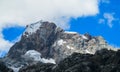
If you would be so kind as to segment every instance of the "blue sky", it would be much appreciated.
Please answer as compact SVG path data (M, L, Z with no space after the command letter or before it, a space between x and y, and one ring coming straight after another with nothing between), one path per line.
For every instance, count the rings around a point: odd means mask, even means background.
M120 0L110 0L109 3L100 3L99 7L100 11L100 13L95 16L82 17L75 19L71 19L70 23L71 25L70 31L76 31L83 34L87 32L94 36L99 36L99 35L103 36L106 41L110 44L112 45L119 46L120 48L120 5L119 7ZM111 28L107 22L108 19L106 19L103 17L104 13L108 13L108 14L113 16L113 17L116 19L111 22L112 26ZM104 19L105 21L101 23L99 23L100 19Z
M54 22L59 26L67 30L71 31L75 31L81 34L83 34L87 32L89 33L93 36L103 36L104 38L108 43L117 47L120 47L120 10L119 5L120 1L118 0L52 0L52 2L48 0L26 0L28 1L22 0L1 0L0 3L0 42L1 40L0 46L0 50L6 51L10 50L9 49L14 43L17 39L24 31L27 24L30 24L42 19L43 20L52 21ZM47 3L49 4L46 4Z
M13 41L23 33L25 29L25 27L21 27L17 26L15 27L5 28L2 32L4 36L4 39L9 40L11 43Z

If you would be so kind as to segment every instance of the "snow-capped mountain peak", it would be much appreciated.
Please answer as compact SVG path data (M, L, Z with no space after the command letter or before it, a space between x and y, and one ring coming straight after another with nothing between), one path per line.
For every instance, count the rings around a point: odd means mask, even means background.
M28 34L29 35L36 32L40 27L42 23L42 21L39 21L37 22L26 26L26 30L25 30L24 34Z
M44 22L40 21L33 24L27 26L25 31L22 36L20 41L16 43L10 49L7 56L4 61L7 63L5 64L12 65L14 63L16 63L12 66L17 65L19 68L22 65L26 64L26 60L28 56L29 59L32 59L32 61L39 62L39 61L43 63L53 63L53 64L57 63L57 64L62 60L75 52L80 53L86 54L87 53L93 54L98 50L105 48L110 49L112 49L113 48L109 46L103 38L96 36L92 36L88 33L87 33L83 35L76 32L71 32L65 31L61 28L59 26L58 28L56 24L49 22ZM23 58L22 57L22 56L27 56Z

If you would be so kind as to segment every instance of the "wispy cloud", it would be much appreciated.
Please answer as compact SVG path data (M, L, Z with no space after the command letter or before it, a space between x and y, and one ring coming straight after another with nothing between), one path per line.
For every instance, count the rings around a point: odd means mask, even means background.
M104 23L108 24L108 25L111 29L113 27L113 23L114 21L118 21L118 18L115 18L114 15L116 13L104 13L103 16L103 18L100 18L99 21L100 24L106 24Z
M115 18L113 13L104 13L104 18L107 19L107 24L110 25L108 26L112 28L113 24L113 20L114 21L117 19Z
M101 24L105 24L105 20L101 18L102 19L99 19L98 23Z

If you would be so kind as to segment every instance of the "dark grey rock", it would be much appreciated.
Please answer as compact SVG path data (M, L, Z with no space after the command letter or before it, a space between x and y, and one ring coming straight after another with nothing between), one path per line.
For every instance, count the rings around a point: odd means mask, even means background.
M34 65L28 66L21 68L19 72L120 72L120 54L119 56L120 51L116 51L104 49L97 51L94 55L92 54L86 54L74 53L63 60L59 62L60 63L55 65L51 64L48 64L38 63Z
M22 67L19 71L20 72L51 72L54 65L54 64L45 63L47 64L40 63L36 63L38 64L29 65L31 66Z
M5 65L5 63L0 60L0 72L13 72L13 70L9 68Z

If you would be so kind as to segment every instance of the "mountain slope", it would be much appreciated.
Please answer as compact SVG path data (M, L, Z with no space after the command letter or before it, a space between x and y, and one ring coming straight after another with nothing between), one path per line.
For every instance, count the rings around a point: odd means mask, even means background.
M80 34L75 32L71 32L65 31L59 27L57 27L54 23L46 22L39 21L39 22L34 23L26 26L26 29L24 33L23 33L21 38L19 42L15 43L10 49L7 55L3 60L10 68L11 66L17 68L24 66L33 64L39 61L35 61L34 59L29 62L30 61L26 61L27 58L23 56L29 51L34 50L36 52L40 53L40 57L45 60L51 60L58 64L60 61L74 53L74 52L78 53L87 54L85 53L93 54L98 50L100 50L104 48L109 49L113 49L113 47L109 46L105 40L100 36L96 36L94 37L87 33L83 35ZM41 60L40 62L42 62Z
M9 68L5 65L5 63L0 60L0 72L13 72L13 70Z
M47 64L39 63L28 66L21 68L19 72L120 72L120 51L115 51L104 49L97 51L94 55L90 54L86 54L74 53L66 58L64 60L60 61L60 63L56 65L51 64Z

